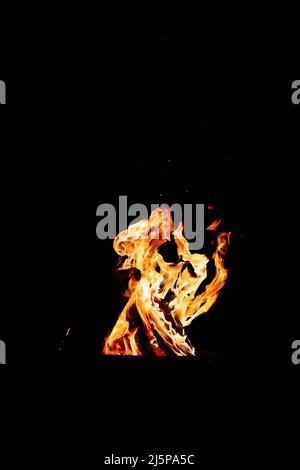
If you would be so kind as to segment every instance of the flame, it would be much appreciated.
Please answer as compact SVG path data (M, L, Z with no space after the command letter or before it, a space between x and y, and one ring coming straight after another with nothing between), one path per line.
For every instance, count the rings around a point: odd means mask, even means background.
M208 231L216 231L216 230L219 226L221 222L221 219L219 219L215 221L208 227L207 228Z
M181 222L175 231L170 210L166 208L159 208L152 212L149 220L143 220L131 226L117 236L114 242L114 249L122 258L122 263L118 270L130 270L130 278L125 295L128 300L115 325L105 342L103 353L114 355L126 355L139 356L143 355L141 344L137 335L143 330L146 335L148 346L156 355L163 356L169 354L180 356L186 356L195 355L195 350L191 344L185 332L185 328L190 325L195 318L207 312L215 302L227 279L228 271L224 266L224 259L230 238L230 233L219 233L217 237L216 249L212 257L215 267L215 274L213 279L198 296L197 291L207 277L207 267L209 260L207 256L198 253L190 254L188 243L183 234L183 226ZM160 247L168 241L176 243L179 262L174 263L166 262L159 251ZM220 223L220 219L207 228L215 231Z

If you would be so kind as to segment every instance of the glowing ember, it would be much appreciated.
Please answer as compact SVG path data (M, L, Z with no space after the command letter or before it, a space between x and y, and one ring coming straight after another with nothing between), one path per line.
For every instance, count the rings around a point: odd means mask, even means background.
M197 317L207 312L215 302L227 278L227 270L224 266L224 257L229 243L230 233L218 233L216 241L216 248L212 257L215 267L215 274L213 279L201 293L197 295L200 285L207 279L207 267L209 260L204 254L190 254L188 242L183 235L183 227L182 222L175 231L170 211L160 208L153 212L148 220L142 220L119 234L114 241L114 249L122 258L122 263L118 270L130 270L130 278L125 295L128 300L112 331L105 341L103 353L110 355L125 355L142 356L145 351L145 337L147 341L147 348L160 356L170 354L180 356L195 355L195 351L185 333L185 328ZM166 262L160 252L159 248L168 241L176 244L179 262ZM219 219L207 228L212 231L216 231L220 223ZM139 340L140 333L144 336L144 340Z

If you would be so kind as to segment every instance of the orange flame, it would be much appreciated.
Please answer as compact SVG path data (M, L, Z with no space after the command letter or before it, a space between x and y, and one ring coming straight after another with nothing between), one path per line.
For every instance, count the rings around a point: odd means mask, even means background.
M221 223L221 219L219 219L215 221L208 227L207 228L208 231L216 231L216 230L220 224Z
M216 249L212 257L215 267L215 276L202 293L196 295L199 288L207 277L207 266L209 259L203 254L190 254L188 242L183 235L183 226L181 222L175 231L170 210L159 208L152 212L149 220L143 220L131 226L117 236L114 242L114 249L123 258L120 270L130 270L130 278L125 295L128 300L113 329L105 341L103 353L113 355L126 355L139 356L143 355L138 333L143 329L148 339L149 346L156 355L164 355L171 354L179 356L195 355L195 350L192 346L185 332L185 327L189 326L195 318L207 312L216 301L218 296L226 281L228 272L224 265L224 258L230 238L230 233L218 233ZM175 263L166 262L158 249L168 241L174 241L176 245L179 261ZM208 230L216 230L221 221L217 221L210 226Z

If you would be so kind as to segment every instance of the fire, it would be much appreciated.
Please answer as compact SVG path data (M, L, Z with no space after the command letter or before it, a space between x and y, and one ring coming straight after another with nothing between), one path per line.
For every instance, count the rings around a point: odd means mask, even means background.
M197 296L197 291L207 277L207 266L210 260L205 254L190 253L188 243L183 234L183 226L181 222L175 230L170 210L159 208L152 212L149 220L143 220L131 226L117 236L114 242L114 249L121 258L121 264L118 270L129 270L130 278L125 296L128 300L115 325L105 342L103 353L109 355L121 355L142 356L146 350L151 350L155 355L162 356L171 354L179 356L195 356L195 350L191 344L185 332L185 328L191 324L194 319L208 311L216 301L221 290L226 282L228 271L224 266L224 259L230 239L230 233L218 233L216 243L216 248L212 258L215 268L215 274L213 279ZM166 262L160 251L160 247L168 242L176 243L178 262ZM219 220L210 225L209 230L215 231L220 224ZM144 343L138 338L144 335Z

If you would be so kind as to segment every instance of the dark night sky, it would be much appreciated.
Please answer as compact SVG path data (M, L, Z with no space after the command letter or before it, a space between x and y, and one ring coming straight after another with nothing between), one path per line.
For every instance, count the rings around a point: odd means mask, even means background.
M242 65L215 72L205 62L201 40L192 32L184 39L183 31L162 20L159 25L144 30L137 26L124 34L118 29L115 34L106 35L102 53L97 60L90 60L82 82L80 74L74 80L71 52L66 63L62 53L52 57L60 67L59 81L47 71L46 62L40 61L37 73L23 75L8 73L4 76L12 103L25 97L24 90L29 90L33 103L39 103L46 91L50 103L54 96L63 103L61 113L50 119L50 125L36 124L37 146L32 152L44 149L39 165L41 189L49 188L48 197L56 190L50 204L50 212L62 230L53 234L63 252L63 268L57 278L56 290L62 307L57 310L52 288L46 292L51 301L46 318L51 352L55 352L67 328L72 327L74 342L71 349L87 348L94 357L103 330L101 314L97 297L102 294L99 287L102 281L107 292L105 318L114 307L116 294L112 278L112 244L97 242L89 257L90 241L83 250L79 249L85 238L86 207L91 207L90 197L97 205L114 200L120 194L127 194L133 202L151 202L159 200L213 203L219 207L234 235L230 261L233 265L232 283L229 287L227 311L220 329L225 328L233 351L240 348L245 334L251 342L254 336L263 349L269 347L265 337L274 337L284 331L284 349L290 341L292 330L289 326L294 319L293 308L270 308L274 291L285 292L294 281L291 275L285 280L280 273L276 254L280 253L288 265L291 257L290 235L286 229L295 218L297 146L296 142L298 109L290 104L291 80L244 73ZM83 105L83 112L74 112L74 99L78 90L78 82L85 84L82 95L90 106ZM87 266L80 271L89 273L90 284L96 287L96 300L81 273L75 274L81 262L85 263L92 258L92 270ZM26 165L36 171L35 158L26 160ZM19 72L22 60L15 64L15 71ZM70 235L75 220L77 231ZM221 339L216 332L214 345ZM11 64L5 56L2 64ZM252 353L260 357L260 348ZM24 59L20 45L19 55ZM19 120L26 119L21 112ZM39 334L34 336L40 344ZM79 151L82 140L84 149ZM284 294L278 302L283 302Z
M10 48L2 47L3 18L0 33L0 79L6 80L10 106L1 126L2 207L18 224L11 250L3 243L3 255L8 254L10 269L2 275L13 287L2 289L6 301L2 307L0 338L7 341L7 370L16 381L1 406L1 456L9 448L9 459L30 457L31 467L40 450L52 467L78 465L100 468L105 454L138 455L145 453L196 453L198 469L228 465L240 467L246 456L248 463L291 463L299 434L290 424L298 425L296 387L291 362L291 344L298 332L298 208L299 108L291 104L291 81L278 76L284 68L277 59L283 44L275 45L267 30L271 24L276 25L276 35L282 41L281 25L273 20L273 6L266 21L258 11L254 14L261 25L266 44L258 40L256 24L250 20L250 8L232 13L237 30L228 38L231 27L216 5L212 16L206 15L204 3L197 14L186 17L173 22L170 9L164 18L161 5L156 19L139 16L135 5L130 25L115 4L112 17L90 11L86 27L80 3L80 21L72 19L77 7L50 6L43 18L40 11L32 14L36 27L32 29L19 9L7 38ZM231 275L219 301L210 314L194 322L190 333L193 344L208 354L194 360L137 358L102 357L99 352L103 340L119 314L121 288L113 272L114 256L111 241L101 242L93 235L92 212L102 202L114 202L119 194L127 194L133 202L155 202L159 199L216 204L233 235L227 262ZM261 68L266 62L273 47L276 53L276 69ZM26 31L17 38L18 18ZM1 228L11 238L10 223ZM222 29L215 22L220 15Z

